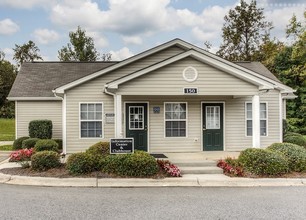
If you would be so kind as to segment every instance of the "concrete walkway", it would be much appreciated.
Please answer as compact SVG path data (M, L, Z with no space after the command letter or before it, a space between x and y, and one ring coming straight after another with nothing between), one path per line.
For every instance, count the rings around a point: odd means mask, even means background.
M272 186L306 186L306 178L259 178L255 179L249 178L231 178L222 174L187 175L187 174L180 178L148 179L150 178L57 178L35 177L8 175L0 173L0 183L18 185L45 186L75 187L187 187L185 186L194 187L249 187ZM8 163L7 161L0 163L0 169L14 167L18 167L18 163Z
M13 141L0 141L0 146L7 145L13 145Z

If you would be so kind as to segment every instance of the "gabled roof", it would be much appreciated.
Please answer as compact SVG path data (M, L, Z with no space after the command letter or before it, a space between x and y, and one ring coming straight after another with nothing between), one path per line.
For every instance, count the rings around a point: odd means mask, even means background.
M31 62L22 64L21 68L18 74L11 90L8 97L10 99L14 97L26 99L42 98L47 100L55 98L52 90L57 87L61 86L98 71L107 67L113 65L118 62Z
M227 72L229 72L229 69L236 70L231 72L238 75L246 80L250 80L257 85L258 83L264 87L264 85L270 88L273 87L288 92L294 92L291 88L282 84L276 77L261 64L257 62L240 62L234 63L223 59L215 55L191 44L179 39L175 39L168 42L143 52L120 62L40 62L24 63L19 72L8 97L8 99L15 100L31 100L39 99L46 100L55 99L53 92L58 93L63 93L67 90L93 79L115 70L129 64L173 46L177 46L185 50L183 53L146 68L142 70L136 71L138 75L142 71L142 73L146 73L146 71L156 67L162 63L165 64L171 59L173 60L178 59L183 56L192 56L201 60L210 60L210 63L217 66ZM135 76L136 72L128 74ZM125 80L128 79L128 76L124 76ZM118 79L114 81L121 80L122 79Z
M178 61L187 57L193 57L193 58L222 70L236 77L249 82L260 87L260 89L272 89L276 88L276 87L272 80L258 73L252 71L243 67L230 63L230 65L224 60L214 55L208 54L208 55L193 49L189 49L191 50L186 51L155 64L148 67L132 73L120 78L108 83L106 87L112 89L118 89L119 85L141 76L145 74L177 61Z

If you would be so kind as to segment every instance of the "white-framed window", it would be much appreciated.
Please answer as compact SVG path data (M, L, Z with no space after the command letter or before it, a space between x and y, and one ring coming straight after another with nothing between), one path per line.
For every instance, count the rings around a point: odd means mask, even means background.
M260 103L260 135L263 136L267 136L267 132L268 116L267 103L263 102L264 103ZM252 103L246 103L245 113L246 115L246 135L248 136L252 136Z
M164 114L165 120L165 137L186 137L187 135L187 103L171 102L165 102L164 105L164 110L165 116Z
M103 110L102 112L103 107L103 103L80 103L80 137L83 138L102 138L103 136L103 132L102 128L103 123L102 116Z
M144 130L144 106L129 106L129 130Z

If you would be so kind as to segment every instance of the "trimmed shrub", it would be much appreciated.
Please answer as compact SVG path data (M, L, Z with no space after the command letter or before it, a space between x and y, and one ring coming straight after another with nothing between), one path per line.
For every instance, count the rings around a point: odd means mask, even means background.
M259 175L277 175L287 173L289 170L288 162L284 156L281 153L264 149L249 148L241 152L238 158L238 162L242 165L244 169L254 174Z
M61 156L57 153L53 151L42 151L34 154L31 158L31 166L33 170L40 171L45 171L52 168L56 168L61 166L60 157Z
M62 150L63 148L63 143L62 139L51 139L54 140L58 145L58 150Z
M69 173L76 175L84 174L92 172L95 170L96 164L95 157L91 154L86 153L84 152L80 152L82 153L77 153L71 154L68 158L66 165L66 167L69 171Z
M90 147L86 150L86 153L89 153L94 155L98 155L105 156L110 155L110 145L109 147L110 143L108 142L99 142L95 144Z
M102 161L102 170L105 172L109 173L113 173L121 176L138 177L146 177L151 176L157 174L158 170L159 170L157 162L154 157L153 157L149 154L143 151L135 151L135 153L133 154L113 155L107 157L103 160Z
M285 136L283 141L287 143L290 143L295 144L301 146L303 146L306 150L306 140L302 135L300 136Z
M281 152L286 157L288 161L289 169L292 171L300 172L302 171L306 171L306 150L301 146L289 143L274 143L267 148L274 151Z
M292 132L286 132L284 136L284 137L293 136L301 136L302 138L302 135L298 133Z
M23 149L27 149L34 148L35 145L38 140L41 140L37 138L29 138L25 140L22 142L22 147Z
M53 151L57 152L58 150L58 145L54 140L50 139L41 139L43 140L38 140L36 143L34 148L36 152L43 151Z
M25 140L29 139L31 137L28 137L24 136L26 137L21 137L16 139L13 143L13 150L17 150L22 149L22 142Z
M34 120L29 123L28 131L29 129L29 136L32 138L47 139L51 139L52 137L52 126L53 128L52 121L50 120Z

